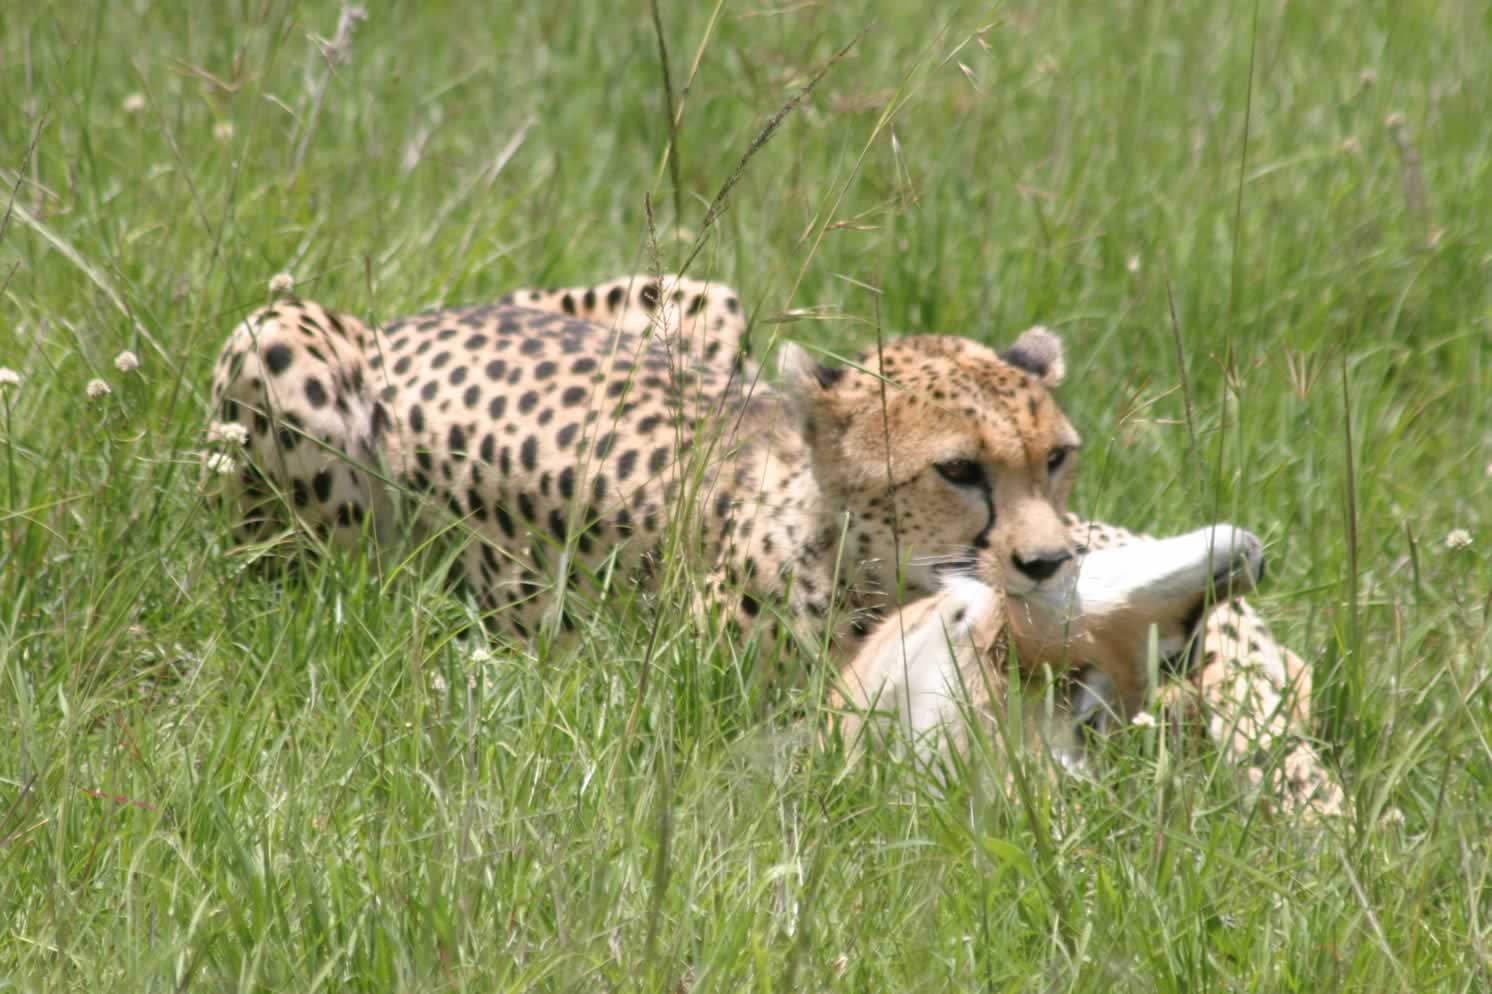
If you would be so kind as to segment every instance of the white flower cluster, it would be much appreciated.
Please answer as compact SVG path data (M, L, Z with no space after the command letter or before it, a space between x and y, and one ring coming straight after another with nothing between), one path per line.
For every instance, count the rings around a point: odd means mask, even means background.
M203 463L209 471L222 476L230 475L236 471L236 464L233 458L223 453L207 453Z
M215 422L208 428L207 439L209 443L227 443L241 447L247 445L249 438L248 430L241 424L237 422Z

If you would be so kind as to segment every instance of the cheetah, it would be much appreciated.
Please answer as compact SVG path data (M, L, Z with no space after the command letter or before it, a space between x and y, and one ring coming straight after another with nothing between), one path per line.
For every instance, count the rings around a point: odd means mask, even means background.
M939 597L951 579L976 571L999 602L1024 605L1027 621L1008 625L1023 659L1050 662L1074 649L1056 590L1073 590L1100 552L1091 526L1065 513L1080 439L1050 393L1064 374L1060 341L1045 329L1031 329L1003 352L954 336L922 335L893 340L841 366L822 365L798 345L780 347L780 387L768 388L745 356L747 325L740 298L728 287L677 277L628 276L593 287L517 291L490 305L430 311L377 326L304 300L279 299L233 328L214 369L211 416L246 435L242 458L217 490L239 543L266 543L297 529L344 548L385 547L407 528L403 505L415 505L414 526L461 534L458 573L486 620L524 640L573 626L576 601L601 592L603 575L646 577L670 561L694 561L706 571L704 599L745 632L767 618L807 646L829 645L852 678L863 647L884 644L888 626L905 627L899 606ZM1093 631L1160 622L1167 647L1179 656L1199 618L1209 582L1246 590L1256 569L1253 536L1227 528L1187 547L1207 557L1206 576L1162 605L1115 600L1089 613ZM1305 713L1286 707L1305 670L1283 652L1284 672L1250 673L1245 683L1269 682L1275 711L1245 720L1238 707L1219 708L1228 745L1244 731L1295 736ZM1135 700L1142 644L1083 661L1102 668L1124 710ZM1211 619L1196 653L1231 673L1248 654L1216 638ZM1192 674L1204 702L1238 693L1227 679L1206 680L1206 664ZM1326 794L1312 754L1308 782L1287 796ZM985 614L1014 619L1018 612L986 606ZM1115 547L1140 539L1112 530Z

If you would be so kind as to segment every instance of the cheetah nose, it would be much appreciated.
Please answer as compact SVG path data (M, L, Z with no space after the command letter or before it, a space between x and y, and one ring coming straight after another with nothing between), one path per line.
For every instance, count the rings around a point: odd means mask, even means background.
M1039 583L1051 577L1067 562L1073 558L1072 551L1063 548L1040 551L1030 559L1023 558L1019 553L1013 553L1012 560L1017 569L1035 582Z

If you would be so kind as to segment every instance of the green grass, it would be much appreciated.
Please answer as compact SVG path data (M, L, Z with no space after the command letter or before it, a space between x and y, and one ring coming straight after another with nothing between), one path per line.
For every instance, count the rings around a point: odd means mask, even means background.
M333 78L307 36L334 33L331 3L63 3L10 6L0 20L0 179L12 204L0 243L0 363L25 377L0 403L0 990L1479 991L1491 986L1489 619L1492 539L1492 168L1492 20L1477 3L923 4L724 4L661 4L675 94L690 77L673 188L656 38L645 4L620 14L594 3L375 4ZM970 777L945 790L880 756L851 769L813 747L823 679L773 679L773 662L696 635L681 596L608 605L566 650L482 655L466 609L429 574L334 556L284 584L249 574L196 492L206 386L218 341L284 269L305 293L369 317L491 297L519 285L588 281L649 266L643 195L651 193L659 228L694 231L756 133L814 71L866 27L867 33L748 166L693 270L741 287L763 343L774 332L841 349L888 330L940 329L1001 342L1038 319L1062 330L1072 353L1065 402L1088 439L1078 509L1133 527L1171 532L1226 518L1269 540L1273 580L1257 600L1280 636L1313 662L1323 749L1349 786L1350 814L1321 825L1268 816L1210 750L1126 734L1094 783L1062 783L1020 807ZM121 349L139 353L137 373L113 369ZM1405 149L1384 120L1403 114ZM802 307L825 320L776 321Z

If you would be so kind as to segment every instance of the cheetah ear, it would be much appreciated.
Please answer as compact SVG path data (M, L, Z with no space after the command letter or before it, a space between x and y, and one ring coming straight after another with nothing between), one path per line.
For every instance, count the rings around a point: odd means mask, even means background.
M827 402L834 387L845 377L847 370L842 367L828 367L819 363L801 346L791 342L779 344L778 362L779 380L782 393L797 416L805 440L812 444L818 428L825 420L834 421L833 406Z
M1046 386L1054 387L1060 384L1065 377L1064 347L1060 338L1044 326L1037 325L1027 330L1010 346L1000 353L1000 357L1008 364L1034 375Z
M830 367L820 364L801 346L791 342L784 342L779 347L778 369L782 390L800 406L822 395L833 388L845 375L847 371L844 367Z

